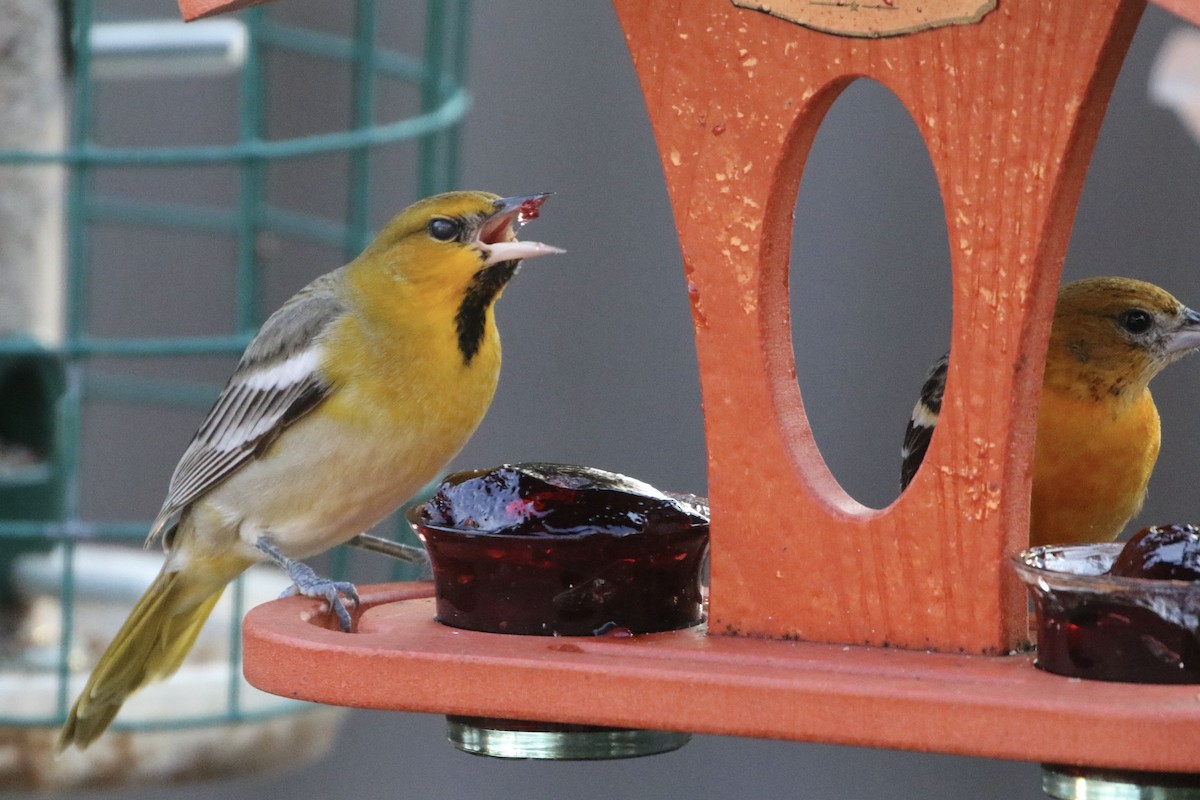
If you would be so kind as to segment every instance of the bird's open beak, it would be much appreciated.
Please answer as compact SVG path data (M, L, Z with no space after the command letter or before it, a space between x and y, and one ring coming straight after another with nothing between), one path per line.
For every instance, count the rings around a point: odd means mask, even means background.
M521 260L545 255L566 252L559 248L539 242L516 240L516 229L528 221L537 217L549 193L497 199L494 203L494 212L481 226L478 237L478 244L486 254L485 267L496 263Z
M1200 313L1185 307L1181 324L1173 331L1168 336L1166 349L1168 354L1179 354L1193 350L1200 349Z

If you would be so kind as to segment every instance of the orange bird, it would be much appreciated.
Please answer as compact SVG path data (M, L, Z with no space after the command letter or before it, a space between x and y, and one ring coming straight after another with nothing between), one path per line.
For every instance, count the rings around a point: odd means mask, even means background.
M1061 287L1055 308L1038 411L1031 497L1030 542L1034 545L1098 542L1114 540L1140 509L1160 447L1160 418L1148 387L1151 380L1169 364L1200 347L1200 316L1161 288L1145 282L1117 277L1083 279ZM940 412L948 358L943 356L931 370L909 421L902 450L901 489L908 485L923 460Z

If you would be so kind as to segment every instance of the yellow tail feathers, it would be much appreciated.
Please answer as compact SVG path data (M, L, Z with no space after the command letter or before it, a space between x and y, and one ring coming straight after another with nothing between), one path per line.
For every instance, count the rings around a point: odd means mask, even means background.
M58 740L59 752L73 744L83 749L104 732L128 696L150 682L168 677L177 670L194 643L202 626L223 592L228 579L216 580L209 576L195 576L187 570L169 571L165 567L141 598L97 664L62 728Z

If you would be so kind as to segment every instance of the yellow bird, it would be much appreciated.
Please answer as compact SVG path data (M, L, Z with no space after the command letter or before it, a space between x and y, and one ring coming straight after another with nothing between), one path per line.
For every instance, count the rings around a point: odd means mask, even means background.
M1098 542L1115 539L1142 505L1160 446L1160 419L1147 384L1167 365L1200 347L1200 316L1160 287L1127 278L1099 277L1076 281L1061 287L1055 308L1038 411L1031 497L1030 542L1034 545ZM947 363L945 356L935 365L923 387L906 432L902 454L901 489L910 483L926 453L941 406Z
M325 580L299 561L351 539L390 514L444 468L471 436L492 402L502 355L492 307L524 259L563 251L545 244L515 240L515 228L536 215L546 195L506 198L483 192L453 192L421 200L398 214L358 259L311 282L267 319L177 465L166 498L146 542L162 535L167 556L164 566L99 661L61 730L58 745L86 747L106 729L127 697L136 690L177 670L226 585L254 563L269 559L287 570L299 594L326 599L346 631L352 621L340 594L357 603L353 585Z

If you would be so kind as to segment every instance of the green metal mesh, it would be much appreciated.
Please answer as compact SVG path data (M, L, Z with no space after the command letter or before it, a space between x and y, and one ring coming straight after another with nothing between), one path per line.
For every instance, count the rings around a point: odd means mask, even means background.
M0 725L59 725L71 702L67 678L74 631L76 547L81 541L142 541L149 521L101 521L85 519L80 507L80 437L87 401L98 399L130 405L151 404L195 408L197 421L220 387L160 378L117 376L86 368L93 360L240 353L261 322L261 272L257 248L262 234L320 243L353 258L371 238L372 157L385 146L407 141L417 149L414 197L454 188L458 173L459 127L470 103L464 86L469 0L426 0L423 52L414 57L377 44L375 0L354 0L353 33L341 36L280 22L266 7L240 12L250 40L241 73L237 140L231 144L127 148L96 144L92 136L97 107L88 34L98 13L92 0L74 0L72 18L74 74L68 146L63 151L0 151L0 164L65 164L69 168L66 207L66 336L61 346L50 350L29 337L0 338L0 373L20 387L33 386L23 396L0 384L0 436L5 404L22 403L28 442L47 455L46 463L0 478L0 606L12 596L6 573L18 554L61 546L65 555L61 589L62 633L57 663L59 695L54 716L20 717L0 707ZM236 241L236 307L232 329L223 335L132 337L93 335L88 322L91 235L98 224L134 225L176 232L219 233ZM288 138L267 138L265 59L277 52L349 67L352 79L345 130ZM196 167L235 168L239 178L235 205L220 207L139 202L97 192L95 174L99 169ZM336 220L280 208L269 201L267 183L272 166L289 159L340 152L348 158L348 189L342 217ZM399 81L419 91L419 114L383 123L376 120L378 90L382 81ZM231 671L227 712L217 716L180 718L137 727L177 727L251 718L241 707L238 668ZM233 623L230 645L233 659L240 662L240 627ZM235 622L243 615L241 581L233 586ZM334 554L331 567L336 573L346 557Z

